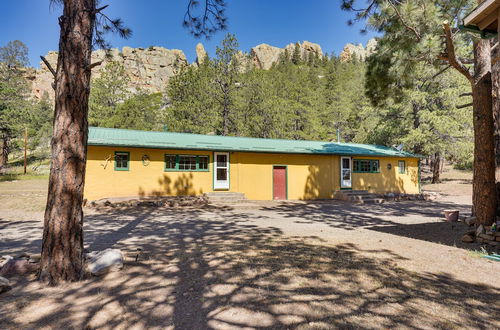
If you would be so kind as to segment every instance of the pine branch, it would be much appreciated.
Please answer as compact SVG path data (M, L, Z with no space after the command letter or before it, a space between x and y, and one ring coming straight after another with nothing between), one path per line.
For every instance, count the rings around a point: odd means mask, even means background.
M451 29L448 22L443 22L443 26L445 34L446 48L446 53L439 56L439 58L445 60L453 67L459 72L467 78L472 84L473 78L469 70L461 61L456 54L454 44L453 42Z
M456 106L456 109L460 109L473 106L473 103L467 103L469 104L465 104Z
M49 70L53 75L54 79L56 78L56 72L52 67L49 62L48 62L44 56L40 56L40 57Z
M92 70L93 68L98 66L102 64L103 62L104 61L100 61L96 62L88 66L88 70Z
M417 39L417 41L420 41L421 40L421 36L417 29L414 27L409 25L404 19L397 8L396 4L395 6L391 1L388 1L388 2L394 10L400 21L406 29L414 33Z

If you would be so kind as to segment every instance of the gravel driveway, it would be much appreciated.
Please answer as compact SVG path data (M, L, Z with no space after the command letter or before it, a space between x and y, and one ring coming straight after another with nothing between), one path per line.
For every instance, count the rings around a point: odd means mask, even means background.
M126 254L126 264L122 271L55 288L46 288L31 279L13 278L16 287L0 297L0 322L11 328L43 327L221 329L250 328L292 328L323 329L343 327L360 327L445 328L468 327L499 328L500 284L494 281L500 272L500 264L479 257L474 251L480 246L460 243L460 235L468 229L463 224L442 222L442 209L457 208L465 215L471 209L466 198L444 197L436 201L409 201L376 205L356 205L334 201L300 202L261 202L245 209L209 208L134 208L87 214L85 220L85 242L90 251L110 247L121 248ZM36 219L15 221L6 218L0 219L0 250L3 255L39 251L41 232L41 213Z

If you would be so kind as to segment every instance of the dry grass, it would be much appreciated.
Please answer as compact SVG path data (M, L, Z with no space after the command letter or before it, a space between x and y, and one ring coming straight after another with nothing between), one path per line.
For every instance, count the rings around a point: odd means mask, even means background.
M22 176L23 179L19 180L18 179L0 182L0 218L26 219L34 216L39 217L34 213L38 213L44 210L46 200L48 181L47 177L42 177L36 176L26 177ZM0 178L4 178L7 176L0 176Z
M441 177L441 183L437 184L431 184L432 173L428 167L422 165L422 189L441 193L450 196L472 196L472 171L467 171L454 169L451 165L445 163Z

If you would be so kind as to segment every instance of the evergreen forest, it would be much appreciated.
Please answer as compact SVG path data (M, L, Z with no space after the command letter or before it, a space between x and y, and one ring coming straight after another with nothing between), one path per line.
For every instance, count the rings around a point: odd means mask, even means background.
M412 66L412 86L392 81L390 88L380 88L389 74L397 73L398 65L390 65L390 71L383 63L391 60L380 41L376 51L364 61L355 56L343 61L336 54L301 56L298 43L291 54L285 51L277 62L268 70L255 69L248 55L241 53L236 36L228 33L212 57L207 57L198 65L190 65L183 68L181 73L171 78L163 93L150 94L140 90L130 90L128 77L122 66L116 62L108 62L99 76L92 79L89 106L89 125L94 126L134 129L285 139L334 141L385 145L394 147L402 144L404 150L417 153L433 159L446 159L459 168L472 167L473 135L469 87L466 80L454 70L423 64ZM6 163L10 154L22 151L25 131L29 137L28 149L30 154L39 158L48 157L53 106L47 96L37 101L28 97L28 84L24 77L28 50L22 42L14 41L0 48L0 141L2 152L0 166Z

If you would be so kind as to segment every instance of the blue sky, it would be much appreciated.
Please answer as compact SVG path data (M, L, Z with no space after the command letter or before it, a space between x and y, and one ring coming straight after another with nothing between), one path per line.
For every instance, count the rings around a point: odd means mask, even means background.
M281 48L292 42L306 40L320 44L324 52L338 54L346 43L365 43L374 34L363 35L359 33L361 25L353 26L346 25L351 14L340 11L340 0L313 0L305 1L283 0L227 0L228 31L217 34L209 40L193 38L181 24L186 8L187 0L102 0L102 4L110 4L106 11L111 18L120 17L133 31L132 38L125 40L110 34L109 39L113 47L121 48L125 46L138 47L160 46L171 49L182 49L190 62L195 60L195 45L201 41L210 55L214 55L216 47L227 32L235 34L243 51L248 51L252 47L261 43L267 43ZM57 6L49 6L50 0L16 0L3 2L0 17L0 46L17 39L22 41L29 47L29 57L32 65L39 67L39 55L44 55L50 50L57 50L59 33L57 18L62 10Z

